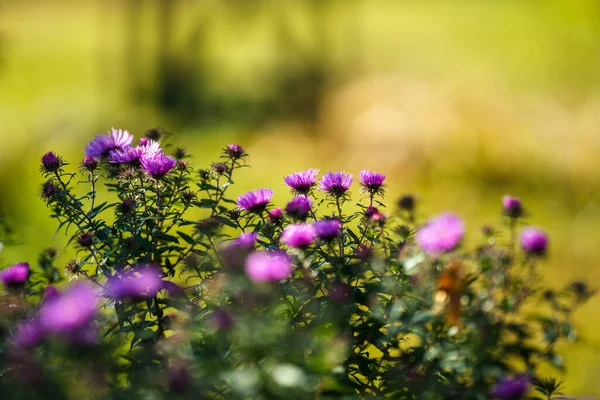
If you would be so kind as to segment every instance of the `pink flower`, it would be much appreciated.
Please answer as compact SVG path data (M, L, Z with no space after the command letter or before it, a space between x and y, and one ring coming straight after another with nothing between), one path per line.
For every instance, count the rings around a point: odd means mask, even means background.
M292 224L287 226L282 233L281 240L287 245L294 248L306 248L314 241L316 237L316 233L314 228L311 224L303 223L301 224Z
M292 271L292 264L288 255L282 251L257 251L248 256L245 263L245 268L247 276L253 281L258 283L265 282L271 282L280 281L290 276Z
M436 254L449 251L455 248L461 240L465 232L464 225L461 219L455 215L450 213L443 213L430 220L417 231L416 238L417 244L426 252L430 254Z

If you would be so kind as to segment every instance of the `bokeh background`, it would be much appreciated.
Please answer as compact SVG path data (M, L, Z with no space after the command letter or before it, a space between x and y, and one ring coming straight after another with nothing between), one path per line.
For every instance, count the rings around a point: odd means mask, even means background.
M175 134L171 141L190 150L198 168L216 159L223 145L236 141L250 152L252 167L239 176L235 192L265 186L273 187L280 205L289 197L281 178L285 174L309 167L357 172L366 167L388 174L390 209L394 198L404 193L417 193L423 214L453 209L467 221L470 230L467 245L474 246L481 238L478 228L487 223L501 228L500 197L507 192L521 197L531 214L531 222L546 229L552 237L551 258L543 265L546 284L557 288L575 278L600 288L600 3L596 0L505 1L306 0L0 0L0 212L14 229L14 244L3 249L2 264L35 259L40 250L53 245L62 251L67 240L62 232L53 239L56 227L37 194L42 181L37 170L42 153L53 149L76 166L90 137L113 127L126 129L138 136L157 125ZM564 349L568 357L565 392L576 395L600 395L600 338L600 297L596 297L576 315L581 341Z

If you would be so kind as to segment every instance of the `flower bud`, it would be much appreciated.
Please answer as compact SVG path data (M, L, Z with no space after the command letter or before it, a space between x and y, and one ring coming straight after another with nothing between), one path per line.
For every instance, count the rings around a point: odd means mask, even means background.
M42 164L41 171L47 173L53 173L59 171L63 164L62 159L53 152L47 152L41 159Z
M503 208L505 215L511 218L518 218L523 215L523 211L521 202L519 198L507 195L502 198Z

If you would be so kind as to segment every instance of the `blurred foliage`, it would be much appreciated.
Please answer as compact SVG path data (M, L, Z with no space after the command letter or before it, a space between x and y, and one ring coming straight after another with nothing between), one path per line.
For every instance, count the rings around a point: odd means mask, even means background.
M59 234L53 243L48 242L56 230L46 218L43 203L35 198L39 185L37 170L39 157L49 148L76 160L91 133L99 133L114 125L140 134L149 126L162 126L178 133L177 145L188 147L201 160L234 138L249 148L253 169L239 184L240 192L271 181L277 199L282 200L281 168L273 169L274 156L286 173L318 164L324 169L359 170L367 166L387 173L393 186L422 195L430 212L448 208L471 211L463 217L473 227L489 222L495 200L507 191L520 196L551 235L553 257L545 277L551 285L577 278L600 285L597 223L600 219L600 198L596 158L600 147L600 22L600 5L594 0L504 1L432 1L344 0L283 2L274 0L194 1L7 0L0 2L0 117L3 123L0 180L0 210L23 244L2 253L5 264L33 258L38 251L51 245L61 249L67 240ZM600 328L595 316L600 300L592 299L578 315L584 345L571 346L566 385L573 393L600 393L594 367L600 366L595 330ZM65 263L69 253L59 257Z

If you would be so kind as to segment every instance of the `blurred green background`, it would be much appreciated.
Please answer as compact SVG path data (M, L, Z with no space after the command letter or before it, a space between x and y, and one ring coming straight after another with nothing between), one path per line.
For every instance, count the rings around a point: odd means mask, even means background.
M89 139L113 126L126 129L138 136L156 125L176 134L172 142L189 150L198 169L216 159L221 147L236 140L250 151L252 168L240 175L234 192L270 185L276 192L275 201L282 205L289 196L281 178L285 174L308 167L354 172L366 167L388 174L390 202L404 192L418 193L423 214L455 209L468 222L470 247L480 240L479 227L485 223L500 226L500 197L507 192L521 197L534 223L550 232L552 257L544 266L546 283L555 288L577 278L600 288L600 167L600 3L596 0L517 1L269 0L0 0L0 190L0 213L6 215L19 243L4 250L2 264L35 259L39 250L52 245L62 249L67 240L61 232L52 240L56 226L37 193L42 180L37 171L41 154L52 149L76 166ZM600 395L600 381L596 377L600 362L600 295L577 313L581 342L564 348L567 356L566 392L575 395Z

